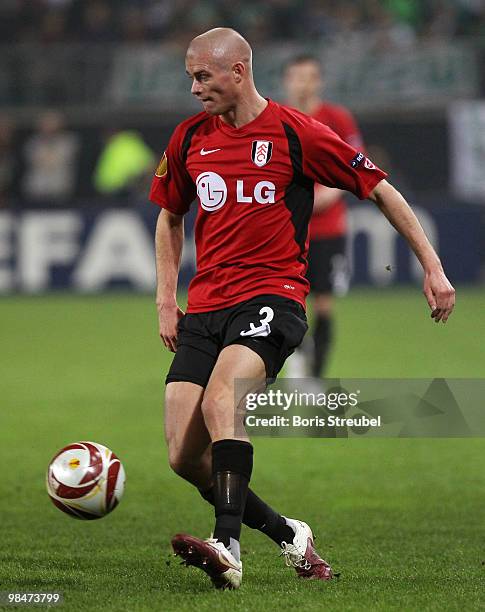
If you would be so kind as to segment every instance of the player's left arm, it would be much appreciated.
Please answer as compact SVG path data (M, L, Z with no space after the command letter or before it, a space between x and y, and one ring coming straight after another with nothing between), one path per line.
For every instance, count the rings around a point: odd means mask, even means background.
M413 211L403 196L389 183L384 178L369 193L368 198L376 204L394 227L407 241L419 260L424 270L424 294L432 311L431 316L437 322L441 321L445 323L453 310L455 302L455 291L445 274L440 260Z

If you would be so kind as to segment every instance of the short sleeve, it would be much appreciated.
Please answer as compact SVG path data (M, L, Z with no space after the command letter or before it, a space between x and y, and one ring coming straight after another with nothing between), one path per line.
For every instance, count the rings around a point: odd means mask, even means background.
M344 141L331 129L315 120L310 120L300 131L299 135L302 143L303 165L303 173L314 181L330 187L339 188L350 192L361 199L365 199L378 183L388 175L376 166L360 151Z
M196 195L196 191L194 183L187 170L181 154L182 146L180 126L174 132L155 172L152 182L149 197L150 201L175 214L184 215L189 209L191 204L194 200Z

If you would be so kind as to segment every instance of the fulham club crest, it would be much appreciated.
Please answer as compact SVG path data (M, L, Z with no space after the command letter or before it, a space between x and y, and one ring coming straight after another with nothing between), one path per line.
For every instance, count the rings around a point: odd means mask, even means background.
M270 161L272 153L273 143L270 141L253 141L252 146L251 158L253 163L259 167L263 167L265 165Z

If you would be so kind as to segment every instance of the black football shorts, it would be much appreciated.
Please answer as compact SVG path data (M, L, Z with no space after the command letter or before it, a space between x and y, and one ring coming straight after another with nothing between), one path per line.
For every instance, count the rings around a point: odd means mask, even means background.
M349 269L345 247L345 236L336 236L338 237L317 239L310 241L308 260L309 263L306 276L310 283L310 289L312 293L333 293L337 295L344 295L347 293L349 284Z
M265 364L267 378L273 381L282 367L286 359L301 342L308 328L306 316L303 308L297 301L274 295L261 295L227 308L210 312L185 314L178 323L177 349L165 382L186 381L195 383L205 388L220 353L224 347L234 344L241 344L250 348L260 355Z

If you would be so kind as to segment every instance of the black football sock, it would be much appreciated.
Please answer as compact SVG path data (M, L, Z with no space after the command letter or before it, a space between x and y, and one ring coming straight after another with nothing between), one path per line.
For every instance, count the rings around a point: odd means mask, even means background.
M318 315L316 320L313 334L314 344L314 351L312 367L312 376L318 378L325 369L332 336L332 319L328 316Z
M214 537L236 553L236 558L240 557L238 543L240 538L242 519L246 502L247 493L253 465L253 446L248 442L237 440L227 439L215 442L212 446L212 458L213 494L216 522L214 533Z
M283 542L292 542L295 534L293 529L287 524L284 518L269 506L251 490L249 488L248 492L245 511L243 517L244 524L265 534L279 545Z
M249 527L260 531L268 536L276 543L280 546L284 542L292 542L294 536L294 532L292 528L288 526L284 518L269 506L250 489L248 489L247 494L245 510L242 518L242 522ZM203 491L199 489L200 494L205 500L214 505L214 488Z

